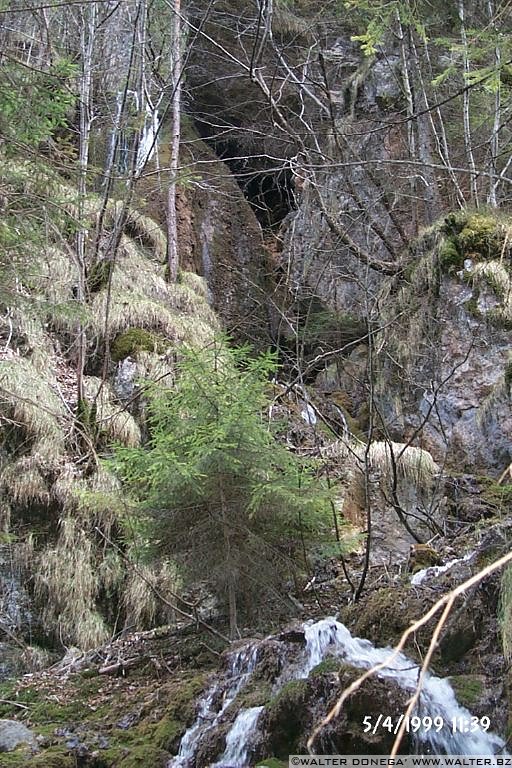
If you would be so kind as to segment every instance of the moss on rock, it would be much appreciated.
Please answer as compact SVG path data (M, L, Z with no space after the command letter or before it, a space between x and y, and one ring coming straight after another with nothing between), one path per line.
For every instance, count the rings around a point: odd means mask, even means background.
M167 763L169 758L169 754L156 746L146 745L140 745L131 749L127 755L117 764L121 768L147 768L150 766L153 768L163 768Z
M141 328L130 328L116 336L111 346L111 356L114 361L118 362L130 356L134 356L139 352L163 353L168 345L163 336L148 330Z
M458 675L450 678L450 682L456 694L458 702L469 709L474 708L482 696L484 689L484 679L479 675Z
M450 272L456 271L462 268L466 258L489 260L500 257L507 233L507 227L501 224L499 220L492 214L459 212L446 215L440 230L445 236L439 249L439 259L443 271Z

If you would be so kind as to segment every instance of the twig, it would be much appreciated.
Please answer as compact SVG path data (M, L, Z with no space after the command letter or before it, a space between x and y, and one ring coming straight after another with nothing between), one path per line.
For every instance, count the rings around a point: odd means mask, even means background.
M0 699L0 703L2 704L6 704L14 706L28 711L29 707L26 706L17 702L15 702L10 700Z
M389 667L403 649L409 637L428 622L442 607L447 606L437 626L432 639L434 643L433 648L437 639L438 631L442 626L457 597L492 573L498 570L512 560L512 552L510 552L489 565L442 597L431 607L429 611L404 631L398 643L386 659L363 673L347 688L343 692L336 703L325 717L314 729L307 743L308 751L312 754L313 744L323 728L339 715L346 700L368 679L384 668ZM418 693L421 686L423 671L423 666L418 685ZM430 648L426 658L427 666L431 656Z

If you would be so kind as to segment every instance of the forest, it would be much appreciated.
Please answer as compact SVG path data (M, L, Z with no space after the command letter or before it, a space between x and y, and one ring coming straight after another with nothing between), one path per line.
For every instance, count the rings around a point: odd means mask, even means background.
M0 768L285 768L290 755L450 755L507 756L512 732L512 255L512 2L508 0L85 0L1 0L0 5Z

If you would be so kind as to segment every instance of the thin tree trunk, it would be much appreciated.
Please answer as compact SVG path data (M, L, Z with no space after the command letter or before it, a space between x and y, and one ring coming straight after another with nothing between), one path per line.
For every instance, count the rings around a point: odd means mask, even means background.
M436 142L439 156L442 162L446 167L457 196L457 202L460 208L464 208L466 201L451 162L450 153L443 116L440 108L436 107L433 114L429 104L429 115L431 119L432 129ZM423 39L425 56L428 66L428 76L431 81L433 77L432 69L428 47L427 39ZM437 118L437 127L434 121L434 113Z
M87 230L84 220L87 189L87 175L88 171L90 135L93 116L92 93L92 69L97 7L94 2L80 11L81 21L81 36L82 70L80 81L79 154L78 199L78 213L79 227L76 237L76 244L78 271L77 300L81 305L85 304L86 298L86 252ZM84 397L83 373L84 373L86 350L86 335L81 321L78 326L77 339L77 397L79 409Z
M495 97L494 102L494 116L492 132L490 140L489 179L489 191L487 200L490 205L495 208L498 206L497 193L499 182L497 171L497 159L499 152L499 136L501 117L501 49L497 42L494 51L494 63L496 70ZM488 0L487 4L490 28L496 33L495 10L494 0Z
M427 222L431 223L440 215L442 208L436 173L433 167L432 142L435 137L435 130L422 71L422 63L414 39L414 34L412 28L408 26L408 35L409 49L412 54L415 67L414 73L415 91L417 98L416 108L419 114L416 118L417 132L417 146L419 159L423 166L423 172L422 179L425 186L424 195Z
M411 81L409 73L408 54L405 41L405 36L399 12L398 9L396 13L398 25L398 37L400 42L400 46L402 69L402 75L407 107L407 116L409 119L407 125L408 148L409 156L413 161L417 160L415 129L413 120L414 110L414 99ZM410 175L410 180L411 202L417 201L417 180L416 173ZM412 204L413 218L413 228L416 233L418 229L418 218L417 205Z
M463 95L463 113L464 141L466 156L470 173L470 182L471 198L474 205L478 207L479 202L478 197L477 179L476 166L473 153L472 142L470 118L470 97L469 90L465 89ZM458 7L458 11L460 22L460 31L462 46L464 82L467 84L467 77L470 71L470 65L467 36L465 24L465 13L464 0L459 0Z
M170 180L168 192L167 215L167 246L168 276L169 282L173 283L177 281L179 265L176 201L176 184L179 160L181 105L181 68L182 64L181 57L181 0L173 0L172 40L171 59L172 115L172 131L170 149Z

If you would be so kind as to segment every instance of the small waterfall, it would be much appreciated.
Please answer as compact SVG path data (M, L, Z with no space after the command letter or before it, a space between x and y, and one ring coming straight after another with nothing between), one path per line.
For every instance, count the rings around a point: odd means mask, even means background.
M249 645L231 654L226 679L223 686L220 682L215 682L200 701L199 710L196 720L185 733L181 741L178 755L167 763L168 768L192 768L197 747L203 736L217 725L225 711L248 681L257 664L259 650L257 646Z
M433 728L416 734L418 744L423 751L440 754L473 755L495 755L504 749L504 741L494 733L480 729L470 733L453 733L452 723L455 719L470 723L471 713L457 702L454 692L448 681L428 673L424 678L417 715L440 719L444 726L437 730ZM370 641L353 637L347 628L333 617L304 623L305 649L299 664L295 658L290 659L274 685L273 694L277 693L288 681L307 678L313 669L327 657L335 657L357 668L368 669L385 661L393 653L391 648L375 648ZM230 655L228 671L225 678L211 686L201 701L196 721L186 732L182 739L178 755L168 763L168 768L196 768L195 755L203 737L219 724L225 711L246 684L257 665L260 645L251 644ZM210 768L249 768L251 752L258 734L258 721L264 707L241 708L226 736L225 750L217 762L211 764ZM390 665L379 671L378 677L392 679L406 691L415 691L420 670L417 664L402 653L398 653ZM375 719L377 714L368 713Z
M259 706L246 709L242 709L237 716L226 738L226 747L224 752L219 761L213 764L210 768L231 768L234 766L244 766L248 764L249 752L255 733L257 733L257 723L259 716L265 707Z
M152 157L155 150L159 129L159 116L158 109L146 103L144 123L141 137L139 145L136 162L136 170L138 174L143 170L145 165Z
M441 718L445 726L438 732L432 729L425 733L419 732L417 736L421 742L429 746L432 751L444 754L489 755L495 754L504 747L504 741L496 735L480 729L468 734L452 733L451 723L455 717L469 723L472 714L457 702L453 689L447 680L428 674L424 678L420 700L420 710L425 715ZM392 652L391 648L375 648L369 641L353 637L345 626L332 617L316 622L310 622L305 625L306 647L306 661L304 667L305 676L328 655L339 657L356 667L370 668L385 661ZM395 680L403 689L414 691L419 677L419 667L403 653L399 653L393 660L392 665L379 671L378 676Z

